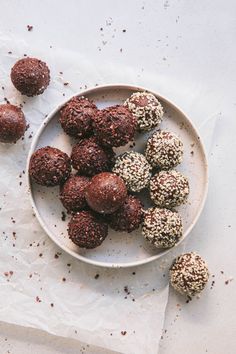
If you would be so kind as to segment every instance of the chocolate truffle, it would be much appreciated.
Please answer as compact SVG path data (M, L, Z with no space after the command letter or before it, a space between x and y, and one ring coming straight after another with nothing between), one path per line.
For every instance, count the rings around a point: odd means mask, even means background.
M50 80L50 72L48 67L45 62L35 58L31 58L27 57L17 61L12 68L11 73L11 79L13 84L17 90L21 92L21 94L31 97L37 95L42 94L49 84Z
M92 178L90 183L86 190L85 194L87 202L90 207L97 212L106 214L110 214L114 212L121 207L121 206L125 201L127 194L127 190L125 184L121 178L112 173L107 172L103 172L97 175Z
M138 152L130 151L124 153L116 158L115 164L113 168L113 172L119 176L124 180L128 190L135 192L138 192L148 186L151 176L151 167L144 156Z
M166 131L157 131L148 139L147 143L145 156L148 161L152 166L160 169L167 170L177 166L182 160L183 156L183 144L178 137L174 134L170 132Z
M100 218L96 216L90 211L82 211L73 215L68 225L68 233L71 241L81 248L92 249L100 246L108 234L108 228L107 224L103 222Z
M92 137L87 139L82 140L73 147L71 157L73 167L78 170L80 174L83 174L88 176L92 176L101 172L105 171L109 171L112 166L114 158L114 153L112 149L107 147L102 147L97 141L95 137Z
M129 233L138 228L141 223L143 219L143 207L142 203L137 197L130 195L128 195L123 205L114 213L110 215L109 216L109 223L111 228L117 231L125 231Z
M131 97L126 100L124 104L135 116L137 120L138 127L140 131L148 131L154 128L159 125L162 120L163 116L163 108L161 104L158 100L153 94L146 92L136 92L131 95Z
M93 118L94 118L98 111L97 107L93 102L86 98L82 97L74 97L61 109L60 114L60 122L63 129L68 135L77 138L82 138L87 137L92 134L93 130L92 125Z
M71 176L63 185L61 188L60 193L60 199L63 205L67 210L69 212L74 212L79 211L83 209L87 206L87 203L85 197L85 189L86 189L88 185L90 180L88 177L75 175L76 176Z
M3 104L1 105L0 106L0 142L7 143L13 143L15 142L23 136L26 129L26 121L24 115L24 114L20 108L11 104Z
M51 187L49 186L54 186L58 185L62 183L69 177L71 170L70 159L68 155L60 150L53 147L47 146L42 148L41 148L34 152L31 157L29 167L29 173L33 181L41 185Z
M175 290L181 294L186 295L191 298L191 297L196 295L200 293L204 288L208 281L209 277L209 271L206 262L197 254L193 252L183 254L176 258L170 269L170 281Z
M103 145L115 147L123 146L124 145L134 138L137 122L134 116L126 107L117 105L102 110L98 113L94 119L94 131L99 140Z
M182 222L180 215L176 212L172 211L168 209L162 209L155 207L149 209L145 211L143 225L142 229L142 233L146 240L147 240L157 248L169 248L174 246L179 240L182 236L183 231Z
M153 176L150 181L150 196L153 201L157 206L162 207L171 208L179 205L185 202L188 196L189 192L189 184L188 179L179 172L174 170L169 171L162 171Z

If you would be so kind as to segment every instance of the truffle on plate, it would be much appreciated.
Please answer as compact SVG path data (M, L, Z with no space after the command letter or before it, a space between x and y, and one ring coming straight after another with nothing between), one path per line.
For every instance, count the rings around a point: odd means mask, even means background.
M144 219L142 229L142 233L146 240L147 240L157 248L168 248L172 247L179 241L182 236L183 232L182 220L180 216L177 212L166 209L162 209L156 207L150 208L145 211L144 215Z
M67 179L65 183L61 186L60 195L60 199L63 205L67 210L69 212L75 212L84 209L87 205L87 203L85 197L85 189L86 189L88 185L90 180L88 177L75 175Z
M162 120L163 116L163 108L161 104L157 98L153 94L146 92L135 92L125 101L124 106L128 107L128 109L136 116L137 120L138 127L140 131L148 131L154 128L159 125Z
M38 59L34 58L27 57L19 60L15 63L11 70L11 79L13 84L18 91L22 94L28 96L33 96L42 94L49 84L50 80L50 72L48 67L45 62Z
M137 124L136 118L134 116L126 107L118 105L109 107L102 110L98 113L94 119L94 132L98 139L103 145L107 146L116 147L123 146L134 138L134 136Z
M147 143L145 155L147 160L152 166L160 169L167 170L177 166L182 160L183 156L183 144L179 138L173 133L166 131L157 131L148 139Z
M96 216L90 211L82 211L73 215L68 225L68 233L71 241L81 248L92 249L100 246L108 234L108 228L107 224L103 222L100 218Z
M153 176L150 181L150 196L153 201L157 206L162 207L170 208L178 206L186 201L189 194L189 183L187 178L179 172L174 170L168 171L162 171Z
M183 295L190 297L194 296L198 294L203 290L207 283L209 278L209 271L206 263L201 257L201 256L193 252L189 252L191 253L186 253L181 255L176 258L170 269L170 281L175 290Z
M26 128L26 122L24 114L22 110L18 107L14 105L10 104L1 104L0 107L0 142L7 143L14 143L24 135Z
M124 203L117 211L110 215L109 216L108 220L111 228L117 231L125 231L129 233L136 229L138 229L143 219L143 207L142 203L139 198L135 197L136 196L128 195Z
M112 149L107 147L102 147L95 137L90 138L86 139L80 141L73 147L71 155L72 164L75 169L79 171L80 174L83 174L88 176L92 176L101 172L105 171L109 171L113 163L114 157L114 153Z
M56 148L48 146L41 148L34 152L31 157L29 167L29 174L33 181L41 185L51 187L49 186L54 186L58 185L62 183L69 177L71 170L70 158L67 154Z
M130 151L124 153L116 158L115 164L112 171L119 176L124 180L128 190L134 192L138 192L148 186L151 176L151 167L147 161L144 155L134 151Z
M90 183L86 189L85 195L88 204L91 208L97 212L105 214L110 214L114 212L121 207L121 206L125 201L127 194L127 190L125 184L121 178L112 173L107 172L103 172L97 175L96 175L91 179Z
M94 118L98 111L97 107L93 102L86 98L82 97L74 97L68 102L64 105L60 111L60 116L59 120L64 131L70 136L77 138L82 138L87 137L93 133L92 122Z

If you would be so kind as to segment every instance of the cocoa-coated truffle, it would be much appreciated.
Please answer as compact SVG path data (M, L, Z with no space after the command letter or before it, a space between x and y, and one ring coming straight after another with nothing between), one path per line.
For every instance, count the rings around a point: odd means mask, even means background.
M29 57L18 60L12 68L11 73L11 79L13 84L16 88L22 94L30 97L31 96L42 94L49 84L50 80L50 72L48 67L45 62L35 58L30 58Z
M112 149L107 147L102 147L100 143L98 143L95 137L93 137L86 139L82 140L73 147L71 157L73 167L78 170L80 174L83 174L88 176L92 176L101 172L105 171L109 171L113 163L114 157L114 153Z
M126 185L128 190L135 192L138 192L148 186L151 176L151 167L144 156L137 152L133 151L129 151L124 153L116 158L115 164L112 171L123 179Z
M121 178L112 173L104 172L94 176L91 180L87 188L85 194L87 202L91 208L97 212L106 214L110 214L116 211L125 201L127 194L127 190L125 184Z
M98 113L94 119L94 131L99 140L104 145L115 147L123 146L124 145L134 138L137 122L134 116L126 107L117 105L102 110Z
M182 160L183 156L183 144L177 136L173 133L166 131L157 131L148 139L147 143L145 156L148 161L152 166L160 169L167 170L177 166Z
M70 159L68 155L60 150L53 147L48 146L41 148L34 152L31 157L29 167L29 173L33 181L41 185L46 186L53 186L58 185L62 183L69 177L71 170Z
M146 92L136 92L131 95L131 97L126 100L124 104L135 116L137 118L137 122L139 130L149 131L159 125L162 120L163 116L163 108L161 104L157 98L153 94Z
M24 115L24 114L20 108L11 104L3 104L1 105L0 106L0 142L9 143L13 143L15 142L23 136L26 129L26 121Z
M82 97L74 97L61 109L60 114L60 122L63 129L67 134L73 137L78 138L82 138L87 137L92 134L93 130L92 126L92 122L94 118L98 111L96 106L93 102L86 98Z
M60 193L60 199L63 205L67 210L69 212L75 212L84 209L87 205L87 203L85 197L85 189L86 189L88 185L90 180L88 177L75 175L68 178L61 188Z
M190 297L194 296L200 293L204 288L208 281L209 277L209 271L206 262L197 254L193 252L183 254L176 258L170 269L170 281L175 290L182 294L182 295L186 295Z
M99 218L89 211L82 211L73 215L68 225L68 233L71 241L81 248L92 249L100 246L108 234L108 227L106 223L105 223Z
M189 183L187 178L179 172L174 170L169 171L162 171L153 176L150 181L150 196L153 201L157 206L162 207L171 208L177 206L185 202L188 196L189 192Z
M117 231L125 231L129 233L138 228L141 223L143 219L143 207L142 203L137 197L129 195L126 199L123 205L114 213L110 215L109 216L108 220L111 228Z
M142 231L144 237L147 240L157 248L166 248L173 247L179 240L182 236L183 231L182 222L180 215L176 212L172 211L168 209L161 209L154 207L149 209L145 211L143 224Z

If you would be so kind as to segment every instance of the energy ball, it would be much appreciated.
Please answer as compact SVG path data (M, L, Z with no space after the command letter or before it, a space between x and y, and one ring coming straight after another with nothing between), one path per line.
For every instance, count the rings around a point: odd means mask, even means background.
M24 135L26 128L26 122L24 114L21 109L14 105L10 104L3 104L1 105L0 106L0 142L7 143L14 143L18 140Z
M196 295L200 293L204 288L208 281L209 277L209 271L206 262L197 254L193 252L183 254L176 258L170 269L170 281L175 290L181 294L186 295L191 298L191 297Z
M183 156L183 144L178 137L174 134L170 132L166 131L157 131L148 139L146 149L145 155L147 160L152 166L160 169L167 170L177 166L182 160Z
M60 111L60 122L63 129L68 135L77 138L82 138L87 137L93 133L92 122L94 118L98 111L97 107L93 102L86 98L82 97L73 97Z
M178 206L186 201L189 193L189 184L188 179L179 172L173 170L170 171L162 171L153 176L150 181L150 196L153 201L157 206L162 207L170 208Z
M114 153L112 149L107 147L103 147L98 142L95 137L93 137L86 139L82 140L73 147L71 155L72 164L75 169L79 171L80 174L83 174L88 176L92 176L101 172L108 171L110 170L113 164L114 160Z
M71 176L62 186L60 192L60 199L63 205L68 212L74 212L79 211L86 208L87 204L85 197L85 189L86 189L88 185L90 180L88 177L75 175L76 176Z
M118 147L124 145L134 138L134 136L136 129L137 123L136 119L132 113L124 106L116 105L102 110L98 113L94 119L94 130L95 134L100 142L105 146Z
M158 100L153 94L146 92L136 92L131 95L131 97L126 100L124 104L134 115L137 119L138 127L140 131L148 131L154 128L159 125L162 120L164 112L163 113L163 108L161 104Z
M32 180L38 184L49 187L58 185L62 183L69 177L71 170L70 158L67 154L56 148L51 147L47 146L37 150L37 151L33 153L30 160L29 169L29 173Z
M146 240L147 240L153 245L158 248L168 248L172 247L179 241L182 236L183 232L182 220L180 216L177 212L172 211L168 209L162 209L155 207L149 209L145 211L143 224L142 229L142 233Z
M111 228L117 231L125 231L129 233L136 229L138 229L140 224L142 223L143 217L143 207L142 203L137 197L130 195L128 195L123 205L114 213L109 216L109 223Z
M125 184L121 178L112 173L104 172L96 175L92 178L90 183L86 189L85 195L88 205L94 210L99 213L106 214L110 214L114 212L121 207L122 204L124 204L127 194L127 190Z
M38 59L34 58L27 57L17 61L11 70L11 78L12 82L15 87L21 94L29 97L42 94L49 84L50 80L50 72L48 67L45 62Z
M68 225L68 233L71 241L81 248L92 249L100 246L107 236L108 234L108 228L107 224L103 222L100 218L96 217L91 211L82 211L73 215Z
M133 192L138 192L148 186L151 176L151 167L147 161L144 155L133 151L128 151L117 157L112 172L121 177L125 182L127 189Z

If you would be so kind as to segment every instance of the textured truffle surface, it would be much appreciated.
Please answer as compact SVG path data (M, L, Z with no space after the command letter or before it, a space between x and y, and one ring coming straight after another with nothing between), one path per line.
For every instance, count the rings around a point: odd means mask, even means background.
M92 249L100 246L107 236L108 234L108 228L107 224L102 221L99 217L95 216L92 212L88 211L82 211L73 215L68 225L68 233L71 241L81 248Z
M157 206L171 208L179 205L185 202L188 196L189 192L189 184L187 178L180 173L174 170L169 171L162 171L158 173L151 178L150 183L150 196L153 201Z
M69 177L71 170L70 159L68 155L60 150L49 146L41 148L34 152L31 157L29 167L29 173L33 181L41 185L46 186L53 186L58 185L62 183Z
M85 191L88 185L90 180L88 177L75 175L68 178L66 182L62 185L60 192L60 199L63 205L67 210L69 212L74 212L79 211L86 208L87 204L85 197Z
M131 95L131 97L126 100L124 104L135 116L137 118L137 122L139 130L144 131L148 131L154 128L159 125L162 120L163 116L163 109L161 104L158 100L153 94L146 92L136 92Z
M209 271L206 262L197 254L193 252L183 254L176 258L170 269L170 281L175 290L184 295L191 297L196 295L200 293L204 288L209 278Z
M24 114L20 108L11 104L4 104L0 105L0 142L7 143L14 143L24 135L26 128L26 121L24 115Z
M135 192L139 192L140 191L149 185L149 183L151 176L151 168L150 164L146 160L145 156L137 152L129 151L117 157L115 164L112 171L123 179L126 185L128 190Z
M50 72L48 67L45 62L35 58L30 58L29 57L18 60L12 68L11 73L11 79L13 84L16 88L22 94L30 97L31 96L42 94L49 84L50 80Z
M153 245L158 248L168 248L172 247L179 241L182 236L183 231L182 222L180 215L176 212L166 209L161 209L156 207L154 208L150 208L145 211L143 224L142 231L144 237Z
M151 165L160 169L167 170L177 166L182 160L183 156L183 144L178 137L174 134L170 132L166 131L157 131L148 139L145 154L146 158Z
M95 134L99 140L103 145L114 147L118 147L124 145L134 138L134 136L137 124L136 118L134 116L126 107L117 105L102 110L98 113L94 119L94 130Z

